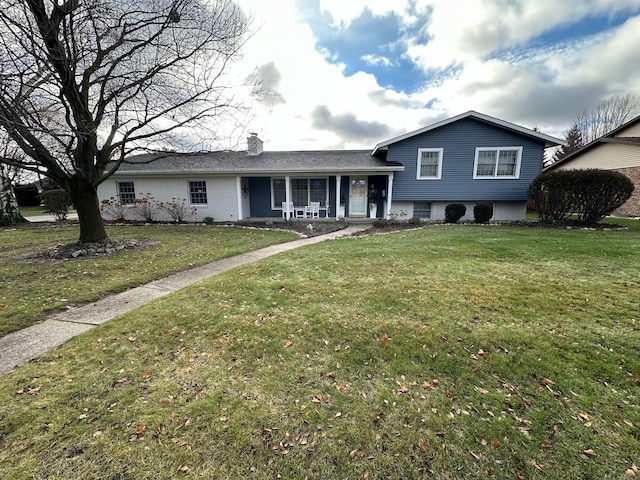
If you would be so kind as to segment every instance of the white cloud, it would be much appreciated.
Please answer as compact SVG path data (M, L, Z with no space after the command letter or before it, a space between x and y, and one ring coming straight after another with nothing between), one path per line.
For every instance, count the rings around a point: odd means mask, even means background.
M383 56L379 56L371 54L361 56L361 60L368 64L368 65L377 66L389 67L393 66L393 62L387 57Z
M360 16L366 7L369 10L376 16L382 16L390 12L395 12L401 14L404 12L408 4L407 0L395 0L391 2L388 0L319 0L320 10L328 13L333 17L333 26L348 26L352 20Z
M345 27L367 7L376 15L394 12L406 21L408 33L421 26L422 37L431 39L424 45L414 37L402 39L409 47L408 56L425 70L438 73L423 91L407 94L381 87L373 75L362 72L347 76L345 67L319 52L312 30L297 13L295 0L239 0L240 5L253 14L255 26L260 28L247 43L242 67L248 72L269 64L268 73L277 77L276 89L284 101L257 105L249 129L258 132L270 149L372 148L371 139L340 132L375 131L384 132L389 127L389 138L440 119L472 109L529 127L538 126L546 133L562 136L577 112L589 104L611 95L640 92L640 16L630 18L624 25L596 35L570 39L555 45L528 45L529 41L555 26L565 25L590 15L614 13L637 7L637 0L587 0L579 2L496 0L491 1L465 0L463 9L452 0L416 0L411 11L407 10L409 1L319 0L321 10L330 13L336 26ZM371 55L361 58L373 66L389 65L391 58ZM318 128L319 120L334 119L348 128ZM499 49L501 55L489 55Z

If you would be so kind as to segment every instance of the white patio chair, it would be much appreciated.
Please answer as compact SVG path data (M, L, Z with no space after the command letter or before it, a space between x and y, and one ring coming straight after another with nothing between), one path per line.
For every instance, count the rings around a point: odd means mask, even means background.
M317 218L319 218L320 204L320 202L310 202L310 205L306 207L305 212L305 219L307 216L312 219Z
M287 220L287 204L286 202L282 202L282 217ZM295 213L293 202L289 202L289 214L292 218L294 215L294 211Z

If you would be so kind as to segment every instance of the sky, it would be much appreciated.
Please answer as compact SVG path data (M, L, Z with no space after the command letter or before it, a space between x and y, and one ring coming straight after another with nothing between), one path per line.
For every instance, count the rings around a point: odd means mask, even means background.
M236 0L251 20L251 34L237 67L255 75L260 82L262 95L251 98L251 116L246 119L247 132L257 132L267 150L372 149L376 144L452 116L472 110L562 138L578 113L606 98L630 93L640 95L640 0Z

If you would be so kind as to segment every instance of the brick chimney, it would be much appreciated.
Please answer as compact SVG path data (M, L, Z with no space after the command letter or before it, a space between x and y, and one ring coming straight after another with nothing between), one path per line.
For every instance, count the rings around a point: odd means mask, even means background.
M250 135L247 139L247 156L256 156L260 155L263 151L263 141L259 138L257 133L250 133Z

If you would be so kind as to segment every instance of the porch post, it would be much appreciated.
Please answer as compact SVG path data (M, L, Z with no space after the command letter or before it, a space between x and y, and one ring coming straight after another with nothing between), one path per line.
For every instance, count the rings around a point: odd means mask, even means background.
M335 216L336 220L339 220L340 207L341 189L341 175L336 175L336 196L334 206Z
M285 187L286 209L286 213L285 217L287 221L291 219L291 215L292 213L290 209L291 195L291 191L290 176L285 176Z
M239 221L244 219L243 207L242 190L242 179L239 175L236 177L236 181L237 207L237 220Z
M385 215L385 218L388 219L390 218L391 210L392 199L393 185L394 174L393 172L388 175L388 184L387 199L387 203Z

